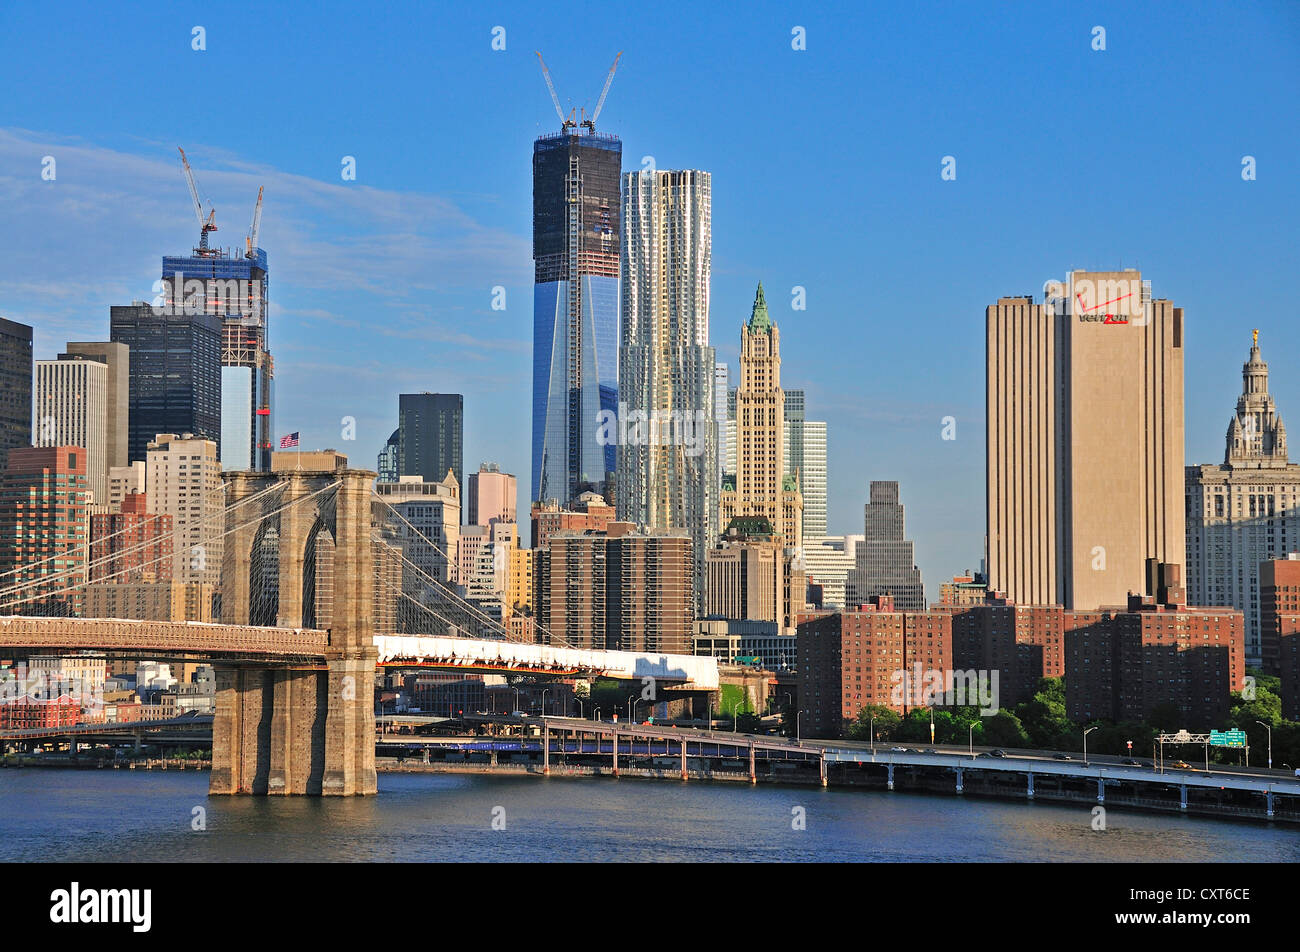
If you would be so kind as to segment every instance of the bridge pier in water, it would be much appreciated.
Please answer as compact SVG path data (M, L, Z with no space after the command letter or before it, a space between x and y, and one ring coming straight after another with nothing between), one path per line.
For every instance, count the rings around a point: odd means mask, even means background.
M255 574L262 573L262 527L242 528L228 536L222 557L223 621L293 628L316 628L316 538L327 531L333 541L333 592L328 644L323 659L306 659L304 664L279 666L231 664L217 666L217 692L210 794L354 796L376 794L374 692L377 652L373 644L374 578L370 515L372 473L358 469L328 472L230 473L232 504L276 483L285 485L279 506L296 503L278 515L278 584L274 618L266 616L272 607L254 602Z

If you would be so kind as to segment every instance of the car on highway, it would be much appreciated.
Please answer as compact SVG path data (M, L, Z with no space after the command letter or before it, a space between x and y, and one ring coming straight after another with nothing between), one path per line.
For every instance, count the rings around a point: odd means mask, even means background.
M525 718L530 716L527 713L520 711L513 711L510 716Z
M1004 758L1007 756L1004 750L999 749L995 749L989 752L989 756L997 758Z
M1193 769L1190 764L1182 760L1178 760L1171 763L1170 766L1176 769Z
M1053 755L1053 759L1067 761L1073 760L1072 756L1064 753L1056 753Z
M1141 766L1141 763L1137 760L1129 758L1122 761L1122 764L1128 766Z
M891 752L908 752L908 748L900 746L895 746L891 748Z

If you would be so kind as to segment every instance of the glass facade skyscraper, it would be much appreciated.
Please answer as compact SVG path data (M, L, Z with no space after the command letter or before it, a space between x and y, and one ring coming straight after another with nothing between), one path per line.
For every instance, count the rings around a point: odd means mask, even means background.
M419 476L426 482L442 482L450 471L454 472L458 488L464 490L463 444L463 396L459 394L418 393L399 395L398 463L400 476Z
M608 495L616 466L616 445L600 441L598 416L602 410L617 414L618 380L621 141L616 137L581 128L537 138L533 154L534 353L531 473L533 499L569 502L588 489Z
M129 461L146 461L148 444L161 433L190 434L220 443L222 391L221 364L222 326L220 318L211 314L171 313L165 308L139 302L130 305L110 307L111 340L130 347L128 453Z
M31 326L0 318L0 471L5 466L9 449L29 446L32 442L33 382L33 334Z

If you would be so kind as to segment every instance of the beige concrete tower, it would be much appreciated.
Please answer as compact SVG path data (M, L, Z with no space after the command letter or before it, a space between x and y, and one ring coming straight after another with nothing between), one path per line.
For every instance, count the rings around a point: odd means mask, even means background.
M1020 604L1058 604L1081 609L1125 604L1127 593L1144 591L1146 558L1182 565L1184 548L1183 457L1183 312L1168 300L1151 301L1149 286L1135 269L1115 272L1073 272L1065 282L1053 282L1042 305L1026 297L1002 298L986 311L988 565L990 585Z
M750 318L741 331L740 367L741 373L736 395L736 473L724 476L720 510L720 525L724 533L734 517L760 517L769 521L775 537L789 547L799 547L802 540L802 496L794 478L785 476L784 445L784 393L780 385L780 352L779 329L771 322L760 282Z

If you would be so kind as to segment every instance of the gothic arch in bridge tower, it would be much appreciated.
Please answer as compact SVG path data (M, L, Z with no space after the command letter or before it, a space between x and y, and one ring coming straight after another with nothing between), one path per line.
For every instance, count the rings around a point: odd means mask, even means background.
M376 792L374 761L374 689L377 655L374 645L374 566L371 538L371 496L374 473L360 470L314 471L296 470L272 473L244 472L223 474L229 485L226 545L222 561L223 621L282 628L326 628L329 634L324 662L306 666L231 665L217 668L218 694L213 740L212 793L362 795Z

